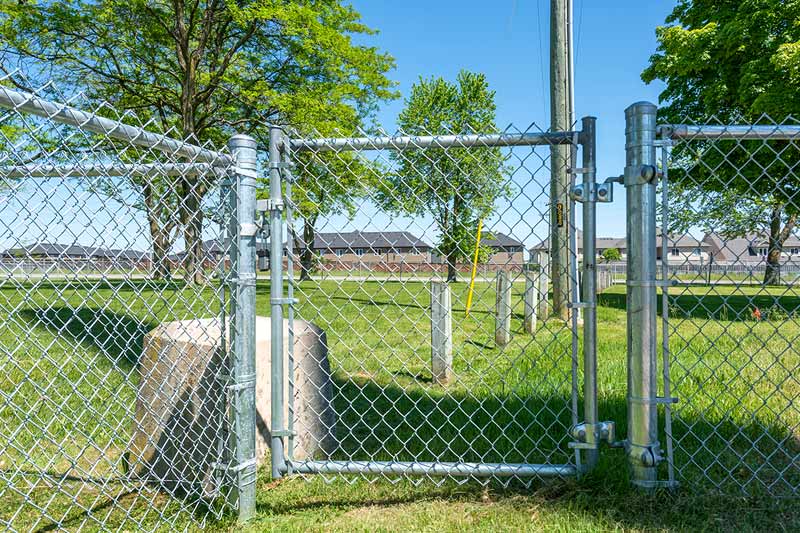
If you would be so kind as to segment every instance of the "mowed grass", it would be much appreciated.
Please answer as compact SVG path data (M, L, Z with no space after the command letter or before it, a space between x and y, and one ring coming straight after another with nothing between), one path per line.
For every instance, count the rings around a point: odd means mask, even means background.
M629 489L623 450L605 448L599 469L582 479L480 484L410 480L304 477L273 481L263 468L258 479L258 517L246 527L252 530L544 530L563 531L628 530L800 530L800 511L796 499L772 499L760 481L772 482L771 491L786 496L799 485L797 381L800 296L795 290L701 286L669 291L683 294L670 299L673 395L681 398L672 413L680 491L645 495ZM429 286L423 282L307 281L296 287L298 318L315 322L326 331L334 380L338 449L334 458L559 463L572 460L566 433L571 423L572 335L567 324L553 319L542 323L532 337L522 331L522 283L513 284L512 343L500 349L494 343L494 284L478 282L471 315L465 318L466 283L453 286L454 382L444 388L430 382ZM54 527L193 528L204 523L216 529L238 529L233 515L217 516L198 502L171 499L152 490L135 490L111 479L123 475L121 458L130 439L142 336L160 322L216 314L218 295L213 291L139 281L109 285L93 281L0 287L0 303L6 316L0 338L4 354L0 369L0 433L9 440L0 444L0 521L21 529ZM600 296L598 391L602 418L617 421L620 437L626 434L625 288L615 286ZM268 315L269 284L258 282L258 313ZM763 309L766 320L755 322L752 307Z

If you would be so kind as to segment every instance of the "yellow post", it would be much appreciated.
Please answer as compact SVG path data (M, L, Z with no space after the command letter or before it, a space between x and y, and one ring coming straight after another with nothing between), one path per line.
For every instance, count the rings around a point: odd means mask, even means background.
M477 268L482 227L482 219L480 219L478 225L476 240L476 244L472 269L471 276L466 305L465 313L465 317L468 317L471 307L474 289L474 284L477 272Z

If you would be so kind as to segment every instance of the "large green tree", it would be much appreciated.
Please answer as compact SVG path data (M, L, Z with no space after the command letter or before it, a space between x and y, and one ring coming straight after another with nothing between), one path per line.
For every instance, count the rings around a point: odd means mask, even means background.
M268 122L291 125L302 131L313 125L324 130L332 124L351 129L368 122L379 100L395 97L393 83L386 77L394 59L373 47L355 43L353 38L373 34L353 8L339 0L33 0L4 4L0 13L0 36L3 68L23 67L29 76L39 74L55 80L59 85L85 89L88 100L108 102L118 110L131 110L154 126L195 143L212 142L219 146L234 132L249 133L266 145ZM187 248L186 266L189 280L201 281L203 200L216 181L215 176L184 176L172 181L134 180L130 184L140 196L139 206L146 210L157 263L161 263L172 238L167 222L177 217ZM350 191L340 188L335 194L347 196ZM173 202L164 195L174 195Z
M667 85L661 95L660 120L670 123L715 121L721 123L778 123L800 116L800 0L680 0L664 26L657 29L658 49L643 74L644 81L662 80ZM798 160L797 149L785 141L717 141L705 143L696 142L680 144L674 151L675 168L670 177L673 184L672 229L685 229L691 224L712 228L731 236L754 231L768 235L767 266L764 283L780 283L780 259L784 243L795 229L800 211L800 185L796 167Z
M447 260L447 281L455 281L457 277L457 263L470 257L474 250L478 220L488 218L494 212L496 201L508 194L503 156L500 149L487 147L459 148L435 148L401 150L392 154L396 168L388 173L379 195L381 204L390 211L416 216L431 215L440 235L436 251ZM409 135L437 135L487 133L496 131L495 116L496 111L495 96L483 74L461 71L454 84L442 78L420 79L413 87L398 118L398 124L403 133Z

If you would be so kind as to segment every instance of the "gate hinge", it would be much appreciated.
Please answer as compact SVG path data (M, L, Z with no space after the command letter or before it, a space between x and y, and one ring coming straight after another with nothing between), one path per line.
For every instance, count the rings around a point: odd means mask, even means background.
M600 442L604 441L613 446L616 435L615 421L605 421L596 423L593 428L591 424L582 423L575 426L570 430L570 434L576 441L568 443L569 447L575 449L597 449ZM591 430L594 434L594 443L587 442L587 435Z

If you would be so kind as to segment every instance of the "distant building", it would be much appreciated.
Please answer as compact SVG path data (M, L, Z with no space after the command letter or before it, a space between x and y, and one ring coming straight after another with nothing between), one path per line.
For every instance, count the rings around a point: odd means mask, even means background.
M769 240L767 236L762 234L751 234L735 237L725 237L715 233L707 233L703 240L708 247L711 258L714 263L723 265L742 264L757 264L765 262L769 249ZM790 235L783 245L781 257L781 262L800 262L800 239L795 235Z
M482 237L480 244L493 250L488 260L488 265L522 265L525 259L524 257L525 247L523 243L516 239L503 233L487 231Z
M431 259L431 246L411 233L405 231L391 232L375 232L353 231L351 232L321 233L316 234L313 247L314 252L323 259L331 261L370 263L429 263Z
M5 250L2 254L2 258L9 258L40 260L72 260L117 262L150 262L150 253L135 250L113 249L73 244L55 244L42 242Z
M681 235L669 234L667 238L667 256L670 262L700 264L708 261L710 255L711 247L708 243L699 240L688 234ZM597 237L596 242L597 257L599 260L607 249L618 249L621 255L621 262L627 259L627 240L623 237ZM583 257L583 238L582 231L578 230L576 234L577 247L576 252L579 262ZM541 251L549 251L549 238L530 249L532 256ZM656 256L659 261L662 256L661 230L657 228L656 237Z

